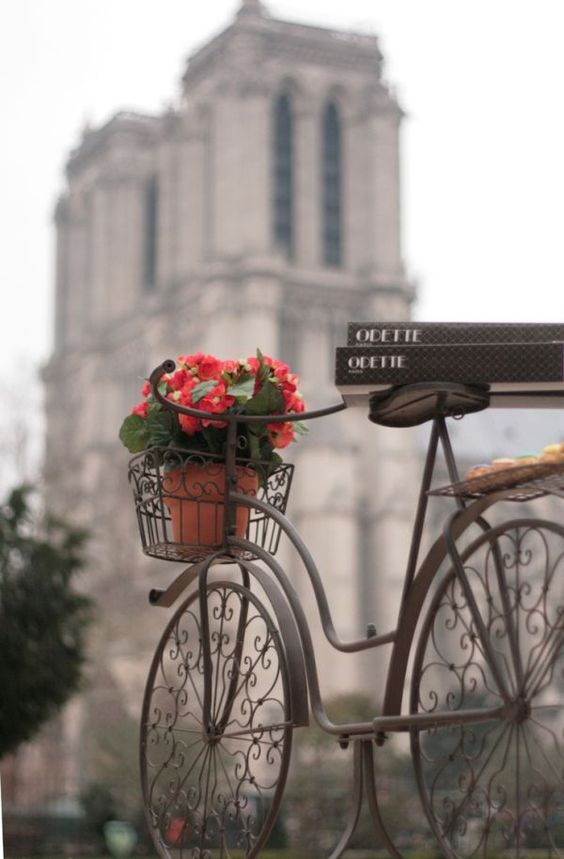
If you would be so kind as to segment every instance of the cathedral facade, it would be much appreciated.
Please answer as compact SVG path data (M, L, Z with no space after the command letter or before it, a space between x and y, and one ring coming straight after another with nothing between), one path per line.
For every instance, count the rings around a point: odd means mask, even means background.
M127 456L116 437L121 421L138 400L143 378L163 359L199 350L230 359L254 354L256 348L286 361L299 373L306 406L311 409L340 400L332 382L335 346L345 342L347 321L358 319L407 320L414 295L402 261L399 162L400 107L384 80L378 38L275 20L258 0L244 0L231 24L189 58L182 80L180 104L159 117L120 112L98 129L87 131L67 162L67 186L56 207L57 258L54 352L44 372L47 412L45 479L49 507L91 528L91 560L85 585L98 601L97 622L92 635L88 689L51 732L52 743L61 742L60 774L49 795L71 794L89 775L91 758L98 759L112 722L137 718L149 658L167 614L147 605L148 588L166 584L178 570L142 556L126 480ZM290 454L297 467L289 513L319 565L340 635L357 638L371 622L383 633L393 626L412 513L409 470L417 459L411 431L376 429L361 408L315 422ZM321 685L325 694L362 689L379 698L379 671L366 671L365 657L336 657L324 640L308 580L287 546L280 553L314 625ZM33 796L32 782L21 790Z

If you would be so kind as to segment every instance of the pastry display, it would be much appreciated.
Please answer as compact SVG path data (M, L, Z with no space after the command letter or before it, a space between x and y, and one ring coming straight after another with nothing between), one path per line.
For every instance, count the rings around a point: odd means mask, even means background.
M499 491L502 500L517 501L531 500L552 492L564 497L564 442L547 444L539 454L526 452L513 457L497 457L486 463L478 463L467 470L462 480L430 491L429 494L474 499Z
M545 446L541 452L539 460L543 462L564 462L564 443L554 443Z
M536 464L540 461L538 455L528 454L522 454L515 458L515 465L532 465Z
M467 480L473 479L477 477L481 476L487 473L492 469L489 463L485 464L486 463L475 465L467 471L465 476Z
M495 471L502 470L513 467L516 463L515 459L507 457L500 457L492 460L490 467L490 469Z
M475 465L468 469L465 475L465 480L472 480L492 474L496 472L500 472L520 467L533 466L541 464L564 464L564 442L547 444L538 455L530 453L521 454L515 457L500 457L492 459L490 463L482 463Z

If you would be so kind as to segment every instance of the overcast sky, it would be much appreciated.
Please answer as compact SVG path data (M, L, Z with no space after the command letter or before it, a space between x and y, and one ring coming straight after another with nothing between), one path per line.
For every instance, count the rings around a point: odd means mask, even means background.
M564 52L561 47L564 19L563 0L328 0L272 0L268 8L277 17L379 34L387 78L393 83L406 114L402 146L405 257L409 273L420 284L415 316L422 319L561 321L564 317L564 262L562 248L564 196ZM187 55L230 21L239 3L234 0L2 0L0 7L0 92L3 132L0 150L1 207L1 321L0 354L3 367L40 362L49 353L53 257L52 208L63 183L63 165L85 122L97 125L122 108L158 113L178 96L178 83Z

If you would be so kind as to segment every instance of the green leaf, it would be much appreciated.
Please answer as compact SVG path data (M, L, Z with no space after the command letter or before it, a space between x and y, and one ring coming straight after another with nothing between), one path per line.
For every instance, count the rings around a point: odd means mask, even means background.
M299 421L296 421L292 423L297 434L302 435L306 435L309 431L309 427L304 423Z
M198 384L192 389L191 393L192 403L198 403L202 399L218 385L217 380L211 380L203 381Z
M232 396L238 399L242 398L249 399L253 396L255 381L254 377L250 376L247 380L241 381L227 389L227 394Z
M149 438L148 446L168 446L175 435L175 430L177 423L175 416L170 411L162 410L150 410L147 419Z
M260 383L263 384L270 378L270 367L264 363L264 357L261 351L257 348L256 352L256 356L259 361L259 369L257 375Z
M260 437L264 431L264 425L261 424L255 427L249 427L248 436L248 455L250 459L259 460L261 459Z
M201 432L205 440L209 452L216 454L223 454L226 437L226 432L225 428L221 428L210 426L208 427L202 428Z
M265 435L261 440L260 445L260 459L266 462L268 462L272 459L274 452L273 446L269 440L268 436Z
M263 385L260 391L245 404L244 413L252 415L271 415L283 413L285 405L283 395L280 389L268 379Z
M217 380L207 380L200 383L193 388L191 394L192 402L197 403L203 398L212 390L218 385Z
M131 454L143 451L149 445L150 435L148 420L136 414L130 414L124 420L119 432L119 438Z

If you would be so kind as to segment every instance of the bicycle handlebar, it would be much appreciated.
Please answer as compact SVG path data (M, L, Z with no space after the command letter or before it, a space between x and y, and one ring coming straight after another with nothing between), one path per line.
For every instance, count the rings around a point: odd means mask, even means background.
M211 413L181 405L163 397L158 389L158 384L163 375L173 372L176 368L175 360L167 359L153 370L150 375L149 380L151 391L156 400L165 408L171 411L197 418L215 421L254 423L264 422L273 423L281 423L301 421L317 418L344 410L348 407L343 400L339 403L319 409L298 413L292 413L281 415L252 415L234 412Z

